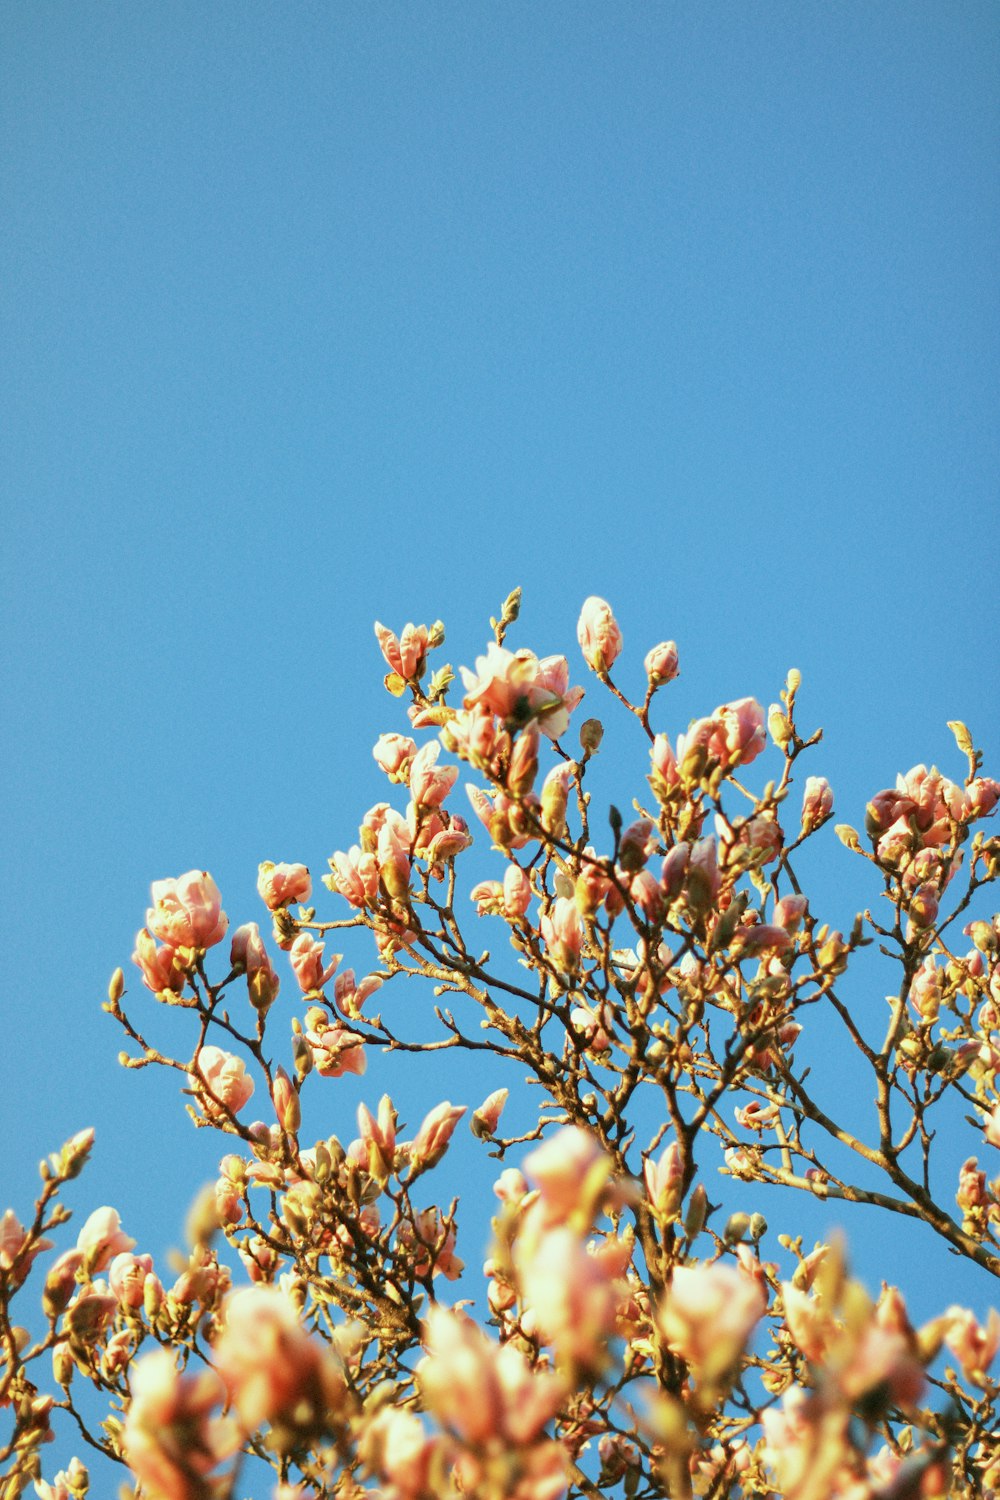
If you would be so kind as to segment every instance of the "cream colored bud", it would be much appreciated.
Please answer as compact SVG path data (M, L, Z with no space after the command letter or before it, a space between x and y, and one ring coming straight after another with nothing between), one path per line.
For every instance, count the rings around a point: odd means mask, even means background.
M433 649L438 647L444 643L445 637L445 627L443 621L437 620L432 625L428 633L428 649Z
M802 679L801 674L798 669L793 668L788 671L786 682L786 688L789 696L794 696L800 688Z
M743 1240L750 1228L752 1218L744 1212L735 1212L728 1218L723 1235L724 1241L728 1244L733 1244Z
M842 843L853 852L860 852L860 842L858 832L849 824L837 824L835 828L835 832Z
M784 750L791 739L791 727L788 719L779 704L772 704L768 711L768 730L774 742L779 749Z
M108 993L108 998L112 1005L117 1005L124 993L125 987L125 981L123 969L119 966L114 971L109 982Z
M502 607L501 616L501 624L508 625L515 622L519 616L522 593L521 587L516 587L507 597Z

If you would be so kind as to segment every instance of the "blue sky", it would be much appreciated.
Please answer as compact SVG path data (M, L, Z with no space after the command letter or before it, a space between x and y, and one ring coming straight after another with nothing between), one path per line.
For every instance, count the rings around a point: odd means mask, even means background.
M3 1116L6 1200L26 1211L38 1158L83 1124L98 1126L98 1151L74 1203L119 1202L145 1249L176 1241L189 1181L209 1175L217 1154L184 1118L175 1087L121 1074L113 1025L99 1012L109 971L128 958L152 880L197 866L213 871L234 924L261 916L253 887L260 858L303 859L319 872L384 789L369 752L380 731L403 727L383 691L371 621L446 620L448 660L471 663L507 590L525 587L520 645L571 654L580 602L592 592L612 600L627 638L622 680L636 686L647 646L676 637L684 673L663 713L672 732L729 697L774 698L789 665L803 671L802 712L828 734L812 769L830 776L841 817L860 823L866 796L921 759L962 774L946 720L963 718L998 763L996 553L1000 349L1000 20L994 4L523 4L84 4L8 7L0 19L3 236L0 240L4 753L7 767ZM357 1098L412 1089L410 1114L459 1087L454 1075L411 1082L373 1061L367 1079L331 1095L328 1126L349 1133ZM839 921L871 900L831 837L821 878Z

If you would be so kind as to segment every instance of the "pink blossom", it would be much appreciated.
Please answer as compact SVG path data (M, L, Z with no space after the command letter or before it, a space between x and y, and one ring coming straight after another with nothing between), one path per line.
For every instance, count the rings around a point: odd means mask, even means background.
M589 667L600 675L607 673L622 650L622 634L609 604L598 596L589 596L583 604L577 627L577 637L585 659Z
M105 1206L92 1212L79 1232L76 1247L83 1257L83 1263L88 1273L92 1275L105 1269L118 1254L131 1250L137 1242L121 1230L119 1213L113 1207Z
M710 836L696 841L691 847L684 890L687 902L694 912L705 912L714 906L722 885L715 840Z
M382 1408L367 1428L361 1452L368 1466L383 1479L388 1480L399 1500L416 1500L432 1491L432 1469L440 1466L442 1437L428 1435L417 1417L411 1412L392 1406Z
M780 1120L780 1109L775 1104L766 1104L761 1100L753 1099L746 1106L734 1108L734 1116L738 1124L744 1128L760 1131L773 1126Z
M194 1375L179 1375L169 1352L162 1348L138 1360L131 1376L132 1397L124 1425L123 1444L126 1459L150 1500L199 1500L208 1493L208 1475L237 1450L240 1438L234 1423L212 1415L221 1404L225 1391L214 1372L202 1368Z
M306 903L311 893L311 878L308 868L302 864L274 863L270 861L260 863L257 885L258 892L268 909L272 912L295 903Z
M652 647L644 659L644 667L651 687L658 687L671 681L678 675L678 652L676 642L668 641Z
M801 834L810 834L831 816L833 809L833 792L826 778L813 776L806 779L804 788L801 821Z
M293 1134L297 1131L301 1123L301 1109L298 1090L283 1067L279 1066L275 1071L271 1089L271 1094L278 1123L283 1131Z
M629 893L633 902L647 923L655 925L662 919L664 912L664 896L660 884L649 870L641 870L633 876L629 884Z
M155 994L179 994L183 990L186 978L184 968L176 961L176 948L168 943L158 948L152 935L144 927L137 935L132 960L140 969L145 986Z
M970 821L986 816L992 812L1000 799L1000 782L991 778L977 777L965 788L965 793L968 810L967 815Z
M203 949L222 941L228 926L228 919L221 909L221 896L213 879L205 872L193 870L180 877L154 882L151 887L153 906L147 911L146 926L152 935L170 946Z
M189 1084L198 1097L206 1118L220 1118L220 1105L236 1115L254 1093L254 1080L248 1076L244 1062L239 1058L212 1044L201 1048L195 1059L202 1077L192 1072L188 1075Z
M504 913L511 918L516 918L524 915L530 903L532 893L529 875L518 864L510 863L505 873L502 890Z
M680 785L680 774L675 756L668 736L664 733L660 733L655 736L651 749L651 774L648 779L655 794L664 797Z
M565 1126L529 1154L524 1163L526 1171L539 1184L544 1224L549 1227L565 1222L580 1204L585 1183L593 1175L606 1181L609 1161L596 1138L591 1133L577 1126Z
M574 973L578 967L583 941L583 928L575 900L567 897L557 897L548 911L541 915L539 930L554 965L566 973Z
M13 1286L20 1286L25 1279L35 1258L44 1250L52 1248L52 1241L39 1238L33 1240L11 1209L7 1209L0 1221L0 1273L11 1274Z
M332 873L327 881L351 904L359 908L373 904L377 895L379 878L378 865L373 853L363 851L355 844L347 853L336 851L330 860Z
M346 1388L340 1362L330 1347L307 1333L287 1295L274 1287L251 1287L235 1292L226 1303L224 1328L213 1349L213 1363L225 1382L229 1398L244 1430L251 1433L267 1422L306 1432L327 1430L343 1401Z
M328 964L324 965L323 959L325 944L316 940L310 932L300 932L296 937L289 952L289 958L300 989L306 994L322 990L333 976L343 956L336 953Z
M789 895L778 901L775 905L773 913L773 922L782 927L791 935L795 934L807 913L808 907L807 898L801 895Z
M276 998L280 987L280 980L265 949L257 923L247 923L238 928L233 936L231 948L231 967L245 973L251 1003L260 1012L266 1012Z
M143 1305L146 1278L153 1273L153 1261L150 1255L137 1256L125 1250L116 1254L110 1264L108 1277L110 1289L122 1307L133 1309Z
M407 1249L413 1258L413 1275L420 1277L443 1275L447 1280L457 1280L464 1269L464 1262L455 1255L456 1236L454 1222L444 1222L439 1208L431 1207L415 1215L412 1227L404 1220L397 1231L399 1244Z
M367 1067L367 1055L361 1039L351 1031L330 1027L321 1031L311 1030L304 1034L311 1053L316 1072L322 1077L335 1078L348 1074L363 1076Z
M451 790L459 774L459 768L454 765L437 767L437 761L442 747L437 741L429 741L417 751L410 766L409 786L414 802L419 805L430 807L439 807Z
M446 1100L430 1111L424 1119L412 1144L411 1157L413 1171L424 1170L435 1165L445 1153L458 1121L466 1112L466 1106L454 1106Z
M553 739L558 739L567 726L570 714L582 697L582 689L568 689L568 664L564 657L550 657L540 661L531 651L523 650L515 654L491 642L485 656L476 660L476 673L461 669L463 683L466 689L464 705L467 710L481 706L513 728L521 727L536 718L543 732Z
M46 1314L52 1318L63 1312L77 1289L77 1273L83 1262L82 1252L74 1248L63 1252L49 1268L44 1284L42 1301ZM4 1269L3 1226L0 1224L0 1269ZM38 1248L51 1248L50 1242L42 1241ZM15 1286L21 1282L15 1277Z
M509 1090L504 1087L491 1093L473 1113L470 1124L474 1134L481 1139L489 1139L494 1136L509 1095Z
M690 727L687 734L678 738L677 759L685 771L692 753L702 748L707 763L718 765L724 772L751 763L766 746L765 715L762 706L753 698L745 698L719 706L709 719L696 720ZM689 768L696 775L701 775L693 758Z
M680 1147L676 1141L671 1141L656 1162L648 1156L643 1163L643 1175L651 1208L657 1219L664 1223L672 1222L677 1218L683 1187L683 1161Z
M766 1299L759 1286L734 1267L716 1262L675 1267L670 1284L658 1311L658 1322L669 1348L695 1369L702 1378L710 1382L729 1371L742 1352L750 1334L766 1310Z
M518 1272L523 1301L532 1314L535 1328L544 1342L553 1344L559 1357L575 1368L597 1371L606 1363L608 1342L615 1335L617 1311L624 1292L623 1275L632 1254L629 1243L613 1238L588 1247L572 1229L556 1226L542 1235L528 1256L518 1257Z
M566 1386L561 1378L552 1374L533 1374L523 1356L511 1345L496 1345L468 1319L439 1305L430 1306L424 1326L427 1355L418 1365L417 1378L427 1406L447 1430L476 1448L495 1440L519 1447L536 1442L564 1399Z
M532 721L517 734L510 756L506 780L509 793L515 797L520 797L531 791L537 774L540 731L537 721Z
M503 1204L514 1205L521 1203L529 1193L529 1184L521 1171L516 1168L504 1168L493 1187L494 1194Z
M404 783L408 781L410 765L417 751L416 743L412 738L396 733L388 733L380 736L373 749L373 755L378 765L385 773L391 782Z
M429 643L429 632L425 625L415 626L409 622L404 628L399 637L376 621L374 628L383 657L390 668L406 681L414 680L422 675Z
M994 1308L990 1309L985 1328L979 1324L970 1310L952 1305L944 1316L950 1321L945 1337L945 1342L959 1361L966 1378L980 1386L986 1385L986 1373L1000 1348L1000 1313Z
M389 811L378 835L377 854L379 873L387 891L394 900L404 901L408 900L411 869L411 836L405 820L393 810Z
M941 982L943 978L932 955L928 956L917 969L911 981L909 992L909 1000L920 1019L926 1023L933 1023L938 1017L942 995Z
M364 1002L380 989L384 981L380 974L369 974L357 984L354 969L348 969L339 974L334 982L334 996L337 1007L349 1019L359 1019Z
M396 1113L389 1095L383 1095L379 1103L377 1119L363 1103L358 1105L357 1116L361 1140L364 1150L365 1165L370 1175L383 1181L394 1166L396 1143Z
M986 1118L984 1129L986 1142L1000 1149L1000 1102L994 1106L992 1111Z

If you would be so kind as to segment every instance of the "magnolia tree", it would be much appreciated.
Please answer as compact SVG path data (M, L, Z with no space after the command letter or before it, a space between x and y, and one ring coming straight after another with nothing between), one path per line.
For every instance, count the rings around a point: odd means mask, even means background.
M623 638L608 604L588 598L577 628L586 668L646 748L631 821L591 793L604 727L593 716L572 727L581 696L566 659L508 647L518 593L508 598L475 670L432 669L443 627L376 628L390 695L406 702L409 722L375 743L388 798L364 813L357 842L333 854L321 904L304 865L262 863L257 886L274 934L250 920L232 930L214 880L202 871L158 881L132 957L146 989L128 997L118 968L105 1007L127 1038L126 1068L174 1070L194 1125L221 1137L218 1180L192 1210L187 1262L169 1274L124 1231L116 1208L97 1208L62 1253L48 1236L70 1217L59 1195L85 1164L93 1134L84 1130L41 1166L43 1188L32 1216L8 1209L0 1227L0 1399L6 1420L0 1500L33 1488L45 1500L84 1496L90 1450L121 1464L125 1493L157 1500L221 1497L543 1500L599 1495L867 1500L1000 1494L1000 1315L942 1302L932 1320L916 1327L896 1286L872 1295L851 1276L844 1247L771 1232L760 1212L727 1212L711 1201L726 1177L766 1190L867 1204L897 1224L916 1219L986 1277L1000 1275L1000 1181L972 1155L1000 1148L1000 921L976 910L1000 870L1000 840L982 827L1000 797L962 723L951 725L968 770L955 781L921 764L871 796L862 829L836 828L856 862L862 901L882 896L845 934L829 927L796 878L797 854L833 815L830 785L798 765L821 737L798 726L796 671L767 713L751 698L725 704L672 738L660 727L679 660L672 641L647 652L643 698L633 703L612 676ZM437 1102L406 1140L388 1093L344 1129L335 1079L384 1067L383 1055L451 1050L495 1066L497 1088L483 1101ZM496 1205L482 1277L456 1257L459 1203L446 1192L448 1147L463 1117L494 1164ZM810 1026L825 1013L869 1083L853 1116L810 1072ZM888 1015L876 1036L846 998L856 953L871 943L894 972ZM462 885L474 834L455 807L462 780L493 870ZM529 1128L505 1131L506 1088L528 1077L535 1087ZM83 1455L44 1479L45 1444L64 1421ZM431 981L439 1005L379 1012L407 979ZM186 1013L184 1055L163 1049L162 1007ZM349 970L332 948L360 929L368 972ZM338 1125L338 1134L305 1136L302 1112Z

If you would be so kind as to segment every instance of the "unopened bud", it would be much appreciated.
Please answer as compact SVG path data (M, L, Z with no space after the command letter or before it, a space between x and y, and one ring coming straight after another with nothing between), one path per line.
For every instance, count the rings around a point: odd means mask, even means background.
M593 754L598 751L602 741L604 733L603 725L598 718L589 718L580 725L579 737L581 746L585 753Z
M754 1212L750 1218L749 1231L750 1237L756 1245L766 1232L768 1227L767 1222L763 1215L758 1212Z
M117 1005L123 995L125 987L124 973L122 967L117 967L111 977L108 989L108 998L112 1005Z
M779 749L783 750L791 740L791 728L789 720L778 704L771 704L768 713L768 729L773 741Z
M438 647L444 643L445 637L445 627L443 621L437 620L432 625L429 630L427 643L428 649L433 649Z
M698 1184L691 1193L684 1222L684 1226L686 1238L690 1241L697 1237L703 1228L707 1217L708 1207L708 1200L706 1190L702 1184Z
M75 1362L67 1342L59 1342L52 1349L52 1364L54 1377L58 1385L64 1388L68 1387L72 1379L75 1368Z
M728 1219L722 1236L726 1244L734 1244L744 1239L751 1225L751 1217L744 1212L734 1212Z
M790 697L796 694L800 687L802 679L801 674L798 669L793 668L788 671L786 682L786 688Z
M501 624L506 625L514 623L519 615L522 593L521 587L517 587L507 596L502 607L501 616Z
M835 828L835 833L843 844L851 851L858 852L860 848L860 842L858 832L849 824L837 824Z

